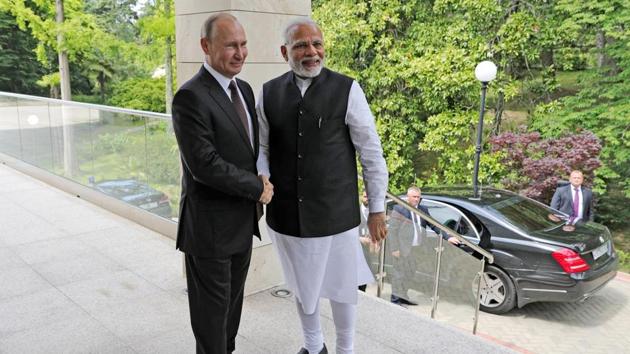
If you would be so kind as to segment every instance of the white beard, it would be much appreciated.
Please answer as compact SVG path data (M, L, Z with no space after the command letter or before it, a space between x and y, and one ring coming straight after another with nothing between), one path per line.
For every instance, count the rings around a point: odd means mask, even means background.
M305 68L302 64L302 61L307 60L312 59L313 57L301 59L303 60L297 63L290 55L289 57L289 64L292 70L297 75L301 77L309 78L313 78L319 75L321 71L324 66L324 60L317 57L320 61L320 65L317 68L309 70Z

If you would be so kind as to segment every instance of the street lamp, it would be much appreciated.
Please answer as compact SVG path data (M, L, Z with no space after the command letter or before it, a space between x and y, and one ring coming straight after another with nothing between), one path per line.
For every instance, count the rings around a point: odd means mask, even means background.
M482 61L475 67L475 76L481 83L481 99L480 112L477 133L477 137L475 155L475 162L473 176L473 182L474 198L479 198L478 177L481 149L484 113L485 109L485 100L487 87L488 83L496 78L497 68L493 62L489 61Z

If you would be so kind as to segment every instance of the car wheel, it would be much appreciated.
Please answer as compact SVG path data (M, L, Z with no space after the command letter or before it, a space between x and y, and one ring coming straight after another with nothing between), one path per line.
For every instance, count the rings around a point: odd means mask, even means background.
M492 265L487 265L484 272L480 288L480 309L485 312L496 314L501 314L509 312L515 305L516 299L516 294L515 287L508 275L504 271L497 267Z

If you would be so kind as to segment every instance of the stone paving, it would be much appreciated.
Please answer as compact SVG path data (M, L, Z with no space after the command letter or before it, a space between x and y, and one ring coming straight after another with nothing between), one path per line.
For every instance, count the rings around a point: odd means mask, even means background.
M0 354L47 353L194 353L194 340L190 328L181 254L174 249L174 241L0 164ZM512 351L489 340L419 316L383 300L361 295L355 345L357 353L508 353ZM295 353L301 345L299 324L292 298L277 298L264 291L246 297L237 346L237 354L262 354ZM322 305L322 324L329 348L334 348L334 331L328 303Z
M190 331L180 254L173 249L173 241L133 223L0 164L0 353L192 353L195 342ZM495 353L514 351L525 353L630 353L630 275L621 273L601 291L585 302L567 304L535 303L502 316L481 313L477 337L455 327L470 328L471 311L461 311L461 325L451 316L448 324L427 319L426 312L419 316L420 307L403 308L369 296L360 297L356 345L358 353ZM298 324L291 298L275 298L266 291L246 297L237 353L294 353L300 344ZM334 338L329 306L324 301L322 321L326 338Z

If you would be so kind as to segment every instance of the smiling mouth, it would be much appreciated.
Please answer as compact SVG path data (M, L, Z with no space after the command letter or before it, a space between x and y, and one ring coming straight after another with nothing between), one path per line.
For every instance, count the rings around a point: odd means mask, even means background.
M318 59L306 59L301 61L302 66L308 68L312 68L317 67L321 65L321 61Z

